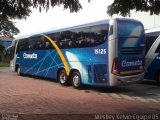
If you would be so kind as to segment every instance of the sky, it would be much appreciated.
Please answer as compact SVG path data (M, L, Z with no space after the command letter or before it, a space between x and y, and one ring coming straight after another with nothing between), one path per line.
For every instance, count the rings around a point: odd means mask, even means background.
M82 5L83 9L76 13L70 13L69 9L65 10L64 11L63 6L57 6L53 8L50 8L48 12L44 11L43 11L40 13L38 9L33 9L32 12L29 17L25 20L16 20L15 22L15 26L20 30L20 34L16 35L15 37L28 34L33 33L39 32L51 29L63 28L65 27L77 25L81 24L110 18L107 14L107 6L111 4L112 4L113 0L91 0L90 4L89 2L88 4L88 0L80 0L80 2ZM160 17L158 16L150 16L149 13L140 13L142 12L136 13L134 11L131 15L131 18L139 20L144 23L144 25L146 29L151 28L156 26L160 26ZM113 17L120 17L122 16L115 15Z

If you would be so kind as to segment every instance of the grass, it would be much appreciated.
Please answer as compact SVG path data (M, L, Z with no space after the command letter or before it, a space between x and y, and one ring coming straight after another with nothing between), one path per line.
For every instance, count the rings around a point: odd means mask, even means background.
M4 63L0 62L0 67L9 67L11 65L8 63Z

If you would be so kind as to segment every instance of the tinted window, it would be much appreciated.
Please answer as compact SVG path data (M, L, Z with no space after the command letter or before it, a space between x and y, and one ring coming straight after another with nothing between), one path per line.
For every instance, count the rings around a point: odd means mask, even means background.
M18 41L17 51L15 52L19 52L29 50L29 45L27 37L26 39L22 39Z
M146 54L147 54L147 53L154 42L158 37L160 34L160 32L153 32L151 33L146 33L146 52L145 50Z
M53 49L53 47L50 41L48 40L46 40L48 39L42 36L36 36L38 37L33 37L29 39L29 49L32 50L40 50Z
M118 27L118 36L121 37L136 36L140 37L138 36L140 36L143 31L144 33L143 25L139 22L133 21L127 20L129 21L125 20L119 20L117 21Z
M99 25L86 27L64 31L50 34L46 35L49 36L56 44L57 45L62 49L71 48L76 48L93 47L102 44L107 40L108 34L108 29L109 25L107 24L101 24L103 25ZM39 50L50 49L54 49L54 48L51 42L46 38L42 36L35 36L37 37L33 37L26 39L24 39L20 40L18 50L16 51L33 50Z
M143 25L139 22L132 20L117 20L118 32L118 47L119 55L143 55L145 50L144 46L145 44L145 35Z
M78 46L79 47L93 47L101 44L104 43L108 35L108 27L110 27L106 24L101 24L103 25L99 25L87 27L79 29L74 30L76 34L76 43Z
M66 31L59 32L57 33L49 34L48 36L52 38L57 45L62 49L71 48L76 48L93 47L99 45L105 42L107 38L108 34L108 24L102 24L104 25L99 25L87 27L79 28Z

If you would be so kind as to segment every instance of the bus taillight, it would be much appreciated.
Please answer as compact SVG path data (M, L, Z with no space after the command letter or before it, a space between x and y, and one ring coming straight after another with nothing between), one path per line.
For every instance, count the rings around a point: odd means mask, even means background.
M144 66L140 66L139 70L140 68L140 70L144 71Z
M116 58L118 57L114 58L112 65L111 73L115 75L119 75L118 66L118 58Z

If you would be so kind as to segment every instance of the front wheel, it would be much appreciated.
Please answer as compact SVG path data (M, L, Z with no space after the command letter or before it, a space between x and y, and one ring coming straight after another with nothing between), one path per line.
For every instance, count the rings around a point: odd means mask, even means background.
M65 70L63 69L59 71L58 74L58 81L59 81L61 85L65 85L65 86L69 84L68 76L67 75Z
M17 74L20 76L22 76L21 70L19 66L17 69Z
M79 72L78 71L74 71L71 75L72 86L77 89L81 89L82 87L81 76Z

